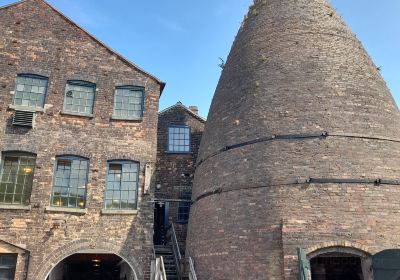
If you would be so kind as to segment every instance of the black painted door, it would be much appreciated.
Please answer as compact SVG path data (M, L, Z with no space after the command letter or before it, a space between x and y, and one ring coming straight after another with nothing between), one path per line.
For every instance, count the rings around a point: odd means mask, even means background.
M164 245L165 241L165 212L166 214L165 208L165 204L155 203L154 216L154 234L153 239L154 245Z

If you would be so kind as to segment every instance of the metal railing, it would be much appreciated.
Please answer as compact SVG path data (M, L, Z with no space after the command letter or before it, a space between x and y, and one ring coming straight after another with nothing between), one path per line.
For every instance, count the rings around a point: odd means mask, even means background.
M155 249L153 244L152 249L152 260L155 260L156 258Z
M164 263L163 257L161 256L152 261L152 263L151 280L167 280Z
M178 279L181 279L182 277L182 257L180 251L179 245L177 240L175 228L173 222L171 225L171 241L173 252L175 262L178 275Z
M189 262L189 280L197 280L197 278L194 267L194 262L192 258L190 257L188 258Z

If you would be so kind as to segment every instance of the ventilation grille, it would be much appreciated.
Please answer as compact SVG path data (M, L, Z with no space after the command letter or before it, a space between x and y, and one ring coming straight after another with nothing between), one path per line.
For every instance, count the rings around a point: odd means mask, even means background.
M35 114L34 112L26 111L22 111L16 110L13 117L12 122L13 125L16 126L33 127L34 118Z

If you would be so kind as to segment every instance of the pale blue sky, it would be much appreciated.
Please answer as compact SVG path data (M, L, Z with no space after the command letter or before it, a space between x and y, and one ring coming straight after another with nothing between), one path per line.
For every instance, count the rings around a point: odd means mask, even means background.
M49 0L50 3L76 22L115 50L147 71L155 75L167 83L160 104L160 110L181 100L186 105L198 105L202 116L206 116L221 72L218 66L220 57L226 58L243 17L252 0L86 0ZM398 104L400 104L400 0L331 0L340 15L341 14L367 50L376 64L382 68L381 72ZM0 0L0 6L14 1Z

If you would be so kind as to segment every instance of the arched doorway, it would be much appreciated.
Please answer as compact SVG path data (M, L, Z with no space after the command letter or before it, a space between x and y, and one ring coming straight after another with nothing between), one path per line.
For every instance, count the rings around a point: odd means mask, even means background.
M93 252L79 252L71 255L65 258L54 267L47 276L45 280L122 280L136 280L135 272L129 264L121 257L115 254L103 252L101 251L97 252L91 251Z
M362 268L361 263L361 257L350 254L342 253L326 253L313 258L310 261L312 279L315 280L363 280Z
M311 280L367 280L371 279L371 259L370 255L358 249L347 247L331 247L327 248L322 248L307 255L310 263L311 275Z
M134 277L132 279L137 280L143 279L144 275L140 265L135 256L139 253L134 250L126 246L108 241L96 241L83 239L81 240L77 240L59 247L47 255L43 262L35 266L30 274L33 280L46 280L50 275L50 274L57 265L70 256L77 254L96 254L117 255L123 260L133 273Z

